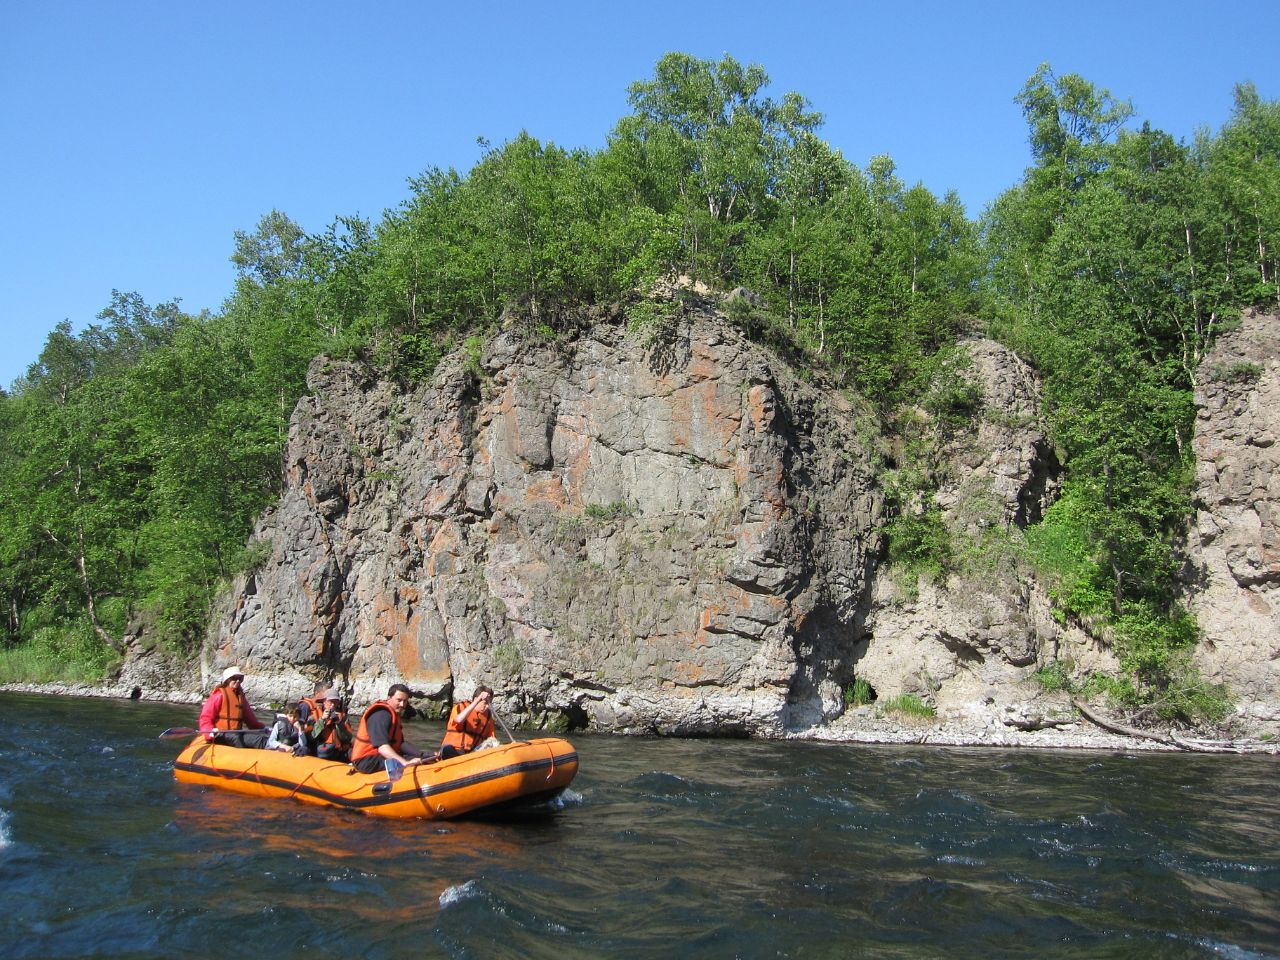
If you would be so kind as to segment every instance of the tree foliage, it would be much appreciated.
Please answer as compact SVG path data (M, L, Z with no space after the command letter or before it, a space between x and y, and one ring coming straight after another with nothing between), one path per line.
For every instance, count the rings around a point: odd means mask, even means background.
M1237 89L1235 115L1217 138L1204 134L1190 147L1145 124L1137 132L1121 129L1132 109L1075 75L1056 78L1043 66L1018 96L1028 118L1034 165L1019 184L994 203L982 227L991 259L990 288L1001 334L1032 357L1042 369L1052 430L1069 466L1064 494L1030 538L1045 569L1055 575L1058 602L1066 615L1088 618L1114 637L1142 697L1162 698L1185 664L1171 653L1185 647L1194 630L1175 598L1178 544L1191 510L1193 398L1198 368L1217 335L1243 305L1274 302L1274 202L1280 195L1280 143L1275 136L1276 104L1263 104L1248 87Z
M749 334L772 342L906 431L919 410L950 428L975 413L972 398L946 386L959 339L977 329L1003 340L1040 366L1055 439L1069 470L1061 499L1028 537L1065 615L1097 623L1127 649L1134 678L1153 689L1164 683L1157 639L1180 651L1190 634L1171 592L1177 535L1187 519L1194 387L1200 360L1241 306L1280 298L1280 107L1241 84L1229 124L1186 145L1146 125L1132 131L1133 107L1074 73L1059 75L1043 64L1014 98L1026 117L1032 166L975 222L955 197L903 182L891 157L874 155L859 168L819 136L823 117L797 92L774 97L762 66L671 53L628 90L628 108L600 150L567 149L524 132L485 152L470 172L430 168L410 180L406 201L374 222L344 216L312 235L276 209L233 238L236 290L218 314L194 316L120 292L83 333L64 323L52 332L38 361L0 402L0 584L6 644L29 643L59 623L111 650L133 622L180 644L197 642L218 586L252 557L247 541L256 515L277 491L287 422L312 358L323 351L362 358L387 376L420 380L447 350L503 321L558 334L622 305L658 332L676 321L678 308L650 298L654 289L700 281L720 290L750 289L732 314ZM942 575L953 562L925 470L900 462L895 472L890 559Z

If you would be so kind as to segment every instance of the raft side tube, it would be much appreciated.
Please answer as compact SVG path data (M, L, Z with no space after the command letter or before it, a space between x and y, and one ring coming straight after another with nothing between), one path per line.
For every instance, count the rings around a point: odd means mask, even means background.
M563 791L577 774L578 756L571 744L557 737L514 743L433 763L406 766L402 776L388 791L386 774L360 774L346 764L277 752L216 745L196 737L175 761L174 774L178 781L219 787L250 796L295 798L302 801L388 817L442 819L492 808L508 808L528 802L535 796L544 802ZM373 787L382 786L383 793L375 793Z

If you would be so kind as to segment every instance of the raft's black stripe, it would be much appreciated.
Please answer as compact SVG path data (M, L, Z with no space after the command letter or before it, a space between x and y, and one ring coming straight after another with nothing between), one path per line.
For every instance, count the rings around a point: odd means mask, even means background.
M310 785L297 786L296 782L266 776L256 773L223 771L212 767L175 761L175 768L191 773L229 780L243 779L283 789L295 794L305 794L344 808L360 809L415 799L423 800L438 797L448 792L490 780L500 779L515 773L534 771L577 761L576 751L554 758L525 761L429 786L425 794L417 787L363 798L340 796Z
M425 794L420 789L416 792L425 797L432 797L479 783L508 776L513 773L537 770L557 765L569 761L576 762L577 756L574 752L555 759L542 759L526 761L452 780L436 785L428 785Z

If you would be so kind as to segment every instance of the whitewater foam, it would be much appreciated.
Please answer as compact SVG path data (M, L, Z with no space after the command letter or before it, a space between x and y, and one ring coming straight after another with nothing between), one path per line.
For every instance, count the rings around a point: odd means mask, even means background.
M480 896L480 890L475 880L469 880L463 884L449 887L442 892L439 898L439 903L442 908L446 908L458 902Z

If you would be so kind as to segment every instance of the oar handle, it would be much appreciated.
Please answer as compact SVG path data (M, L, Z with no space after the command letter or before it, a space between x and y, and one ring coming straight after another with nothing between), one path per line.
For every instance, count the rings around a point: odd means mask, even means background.
M501 727L504 732L507 736L510 743L514 743L517 742L507 726L500 716L490 706L490 712L493 717Z
M189 727L171 727L159 734L159 738L168 740L189 739L202 733L198 729ZM219 737L225 737L229 738L240 737L255 731L247 729L240 730L220 730L216 731Z

